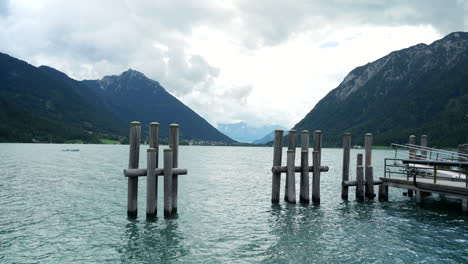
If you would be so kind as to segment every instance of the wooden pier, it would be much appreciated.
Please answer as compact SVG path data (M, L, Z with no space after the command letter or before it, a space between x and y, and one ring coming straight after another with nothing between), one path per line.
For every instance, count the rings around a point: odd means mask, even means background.
M129 168L124 170L124 176L128 178L128 186L127 217L132 218L137 218L138 190L138 177L147 176L146 187L146 217L153 220L157 215L158 181L158 176L163 176L164 188L164 217L170 217L176 214L177 210L178 175L187 175L187 169L178 168L179 125L175 124L170 124L169 143L170 148L164 149L164 168L158 168L159 145L159 123L154 122L150 123L149 130L149 147L147 150L147 168L138 168L141 136L141 123L136 121L131 123L130 132Z
M300 172L300 190L299 201L306 204L310 204L310 186L309 173L313 172L312 183L312 202L317 205L320 204L320 176L321 172L327 172L329 168L326 166L321 166L322 132L318 130L314 132L314 148L312 154L312 166L309 166L309 131L305 130L301 131L301 155L300 166L295 166L295 158L297 135L296 130L290 130L286 162L286 166L281 166L282 161L283 143L283 130L275 130L272 174L272 194L271 199L272 203L279 203L280 197L281 174L285 173L286 175L284 199L290 203L296 203L296 184L295 173Z

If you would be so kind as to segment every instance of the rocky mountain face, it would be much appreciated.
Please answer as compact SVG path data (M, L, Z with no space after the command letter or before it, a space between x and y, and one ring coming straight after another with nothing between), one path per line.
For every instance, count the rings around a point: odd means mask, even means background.
M182 139L212 142L231 143L236 142L220 132L210 124L203 118L166 91L158 82L147 78L143 73L130 69L119 75L106 76L100 80L87 80L80 82L84 85L93 89L96 95L103 101L103 105L113 113L117 115L127 123L137 120L141 122L144 126L144 133L146 133L148 123L155 121L160 123L160 136L164 138L168 138L169 124L176 123L180 125L180 135Z
M98 142L100 137L123 134L126 130L111 113L89 102L78 93L68 84L58 79L52 78L45 72L25 62L12 57L6 54L0 53L0 142L31 142L35 141L48 142L63 142L69 140L79 140L87 142Z
M340 146L342 133L349 132L353 134L353 143L361 144L365 133L370 132L374 134L374 143L380 145L387 145L392 142L399 143L406 143L410 134L420 135L428 134L430 146L449 147L468 141L468 33L462 32L455 32L429 45L420 44L401 50L393 52L382 58L355 69L346 76L340 85L325 96L294 128L298 130L307 129L311 131L319 129L324 131L324 145L329 146Z
M180 133L181 139L192 140L202 143L231 143L235 141L221 133L204 119L165 90L158 82L151 80L141 73L130 69L117 76L107 76L100 80L92 80L78 81L55 69L47 66L35 67L8 55L0 53L0 142L31 142L35 141L44 142L66 142L72 140L96 143L100 142L100 138L119 140L128 135L129 122L136 120L141 121L143 125L142 132L146 136L149 122L156 121L161 123L160 135L163 139L168 137L169 124L176 123L181 124Z

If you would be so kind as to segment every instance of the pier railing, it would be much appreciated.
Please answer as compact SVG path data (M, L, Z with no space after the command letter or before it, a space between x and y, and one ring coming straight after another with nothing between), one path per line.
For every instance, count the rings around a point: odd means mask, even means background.
M404 145L392 143L391 147L395 149L395 159L399 156L405 155L406 156L409 154L403 153L398 153L398 150L406 150L410 153L410 157L413 159L434 160L437 161L468 161L468 154L458 151L458 152L433 148L429 147L412 144L406 144Z
M400 159L390 158L386 158L384 164L384 178L390 178L393 176L406 176L408 181L412 178L415 183L417 178L433 179L434 184L436 184L438 180L443 180L465 182L465 185L468 189L468 162L447 161L435 160Z

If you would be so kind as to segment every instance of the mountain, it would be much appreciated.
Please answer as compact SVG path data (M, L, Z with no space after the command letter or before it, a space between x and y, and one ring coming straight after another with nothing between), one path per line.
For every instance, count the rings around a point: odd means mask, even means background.
M393 52L382 58L355 69L348 74L338 87L327 94L294 128L298 130L307 129L311 131L318 129L324 131L323 141L325 146L342 146L342 133L350 131L353 135L353 144L363 144L364 133L370 132L374 134L374 145L387 145L392 142L399 143L406 143L410 134L416 135L427 134L430 146L447 147L453 147L460 143L468 142L468 33L462 32L455 32L429 45L420 44L401 50Z
M248 143L252 143L256 140L277 129L283 129L283 127L276 125L256 126L252 126L245 122L237 122L239 123L225 124L219 124L218 129L223 133L236 140L240 142Z
M169 93L156 81L149 79L143 73L130 69L119 75L106 76L100 80L85 80L79 83L85 86L91 88L93 92L89 93L86 91L82 94L90 100L96 97L101 101L104 107L128 123L135 120L141 121L144 126L143 133L147 133L147 124L154 121L159 122L161 126L160 131L160 136L167 139L169 130L168 126L172 123L176 123L180 125L180 138L187 140L192 140L228 143L234 143L235 141L220 132L200 116Z
M275 132L273 129L271 132L259 139L253 141L252 143L255 144L266 144L274 140L274 136ZM283 129L284 131L284 133L285 137L288 133L288 131L284 128L279 127L274 129Z
M64 82L51 77L40 69L6 54L0 53L0 142L30 142L34 141L49 142L63 142L69 140L79 140L87 142L99 142L99 137L124 133L124 127L111 118L112 114L91 104L71 87Z

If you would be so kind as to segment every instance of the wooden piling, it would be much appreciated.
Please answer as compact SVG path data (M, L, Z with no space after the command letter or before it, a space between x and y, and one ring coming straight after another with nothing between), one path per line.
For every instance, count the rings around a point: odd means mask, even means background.
M409 153L409 159L416 159L416 149L415 151L414 146L410 146ZM409 138L409 144L414 145L415 145L416 137L415 135L410 135ZM413 197L413 190L409 190L408 188L407 195L409 197Z
M323 131L318 130L314 131L314 147L313 151L316 151L320 153L321 155L322 144L322 132ZM319 160L321 159L321 156L320 155Z
M381 201L388 201L388 185L382 183L382 184L379 185L378 200Z
M358 153L357 158L356 178L357 185L356 186L356 200L361 201L365 200L364 199L364 173L362 164L363 160L363 155Z
M139 162L140 141L141 133L141 123L136 121L131 123L130 130L130 135L129 142L130 140L129 148L130 146L129 157L129 169L133 169L138 168ZM138 177L130 178L129 176L128 181L128 185L127 208L127 216L130 218L137 218L137 211L138 189Z
M463 198L462 201L462 212L466 213L464 214L468 213L468 200L467 198Z
M312 192L312 202L316 205L320 204L320 152L318 151L313 151L313 171Z
M172 168L178 168L178 159L179 137L179 125L177 124L171 124L170 126L169 141L169 146L172 150L173 155L172 160ZM178 175L173 175L172 184L173 189L172 192L172 213L175 214L177 213L177 208L178 186Z
M154 148L156 151L156 158L155 156L156 162L156 168L158 168L159 150L159 132L160 124L156 122L152 122L150 123L149 134L149 148Z
M288 179L287 177L288 190L287 188L288 193L287 197L288 199L287 201L291 203L296 203L296 199L295 178L295 171L294 158L295 160L294 154L295 150L288 150L287 153L287 165L288 171L287 170Z
M308 160L309 154L309 131L305 130L302 131L301 140L301 163L300 186L300 202L303 203L307 203L307 205L310 201L309 191L310 193L309 186L309 164Z
M155 218L157 214L157 186L158 188L157 176L155 175L156 165L156 160L157 152L155 148L147 148L147 185L146 208L146 217L150 219Z
M172 192L173 188L172 183L173 178L172 169L173 159L172 161L173 156L173 152L171 148L167 149L164 149L164 216L167 217L171 217L173 208L172 203L172 199L173 197Z
M373 165L372 164L372 142L373 136L371 133L367 133L365 136L365 167Z
M283 136L283 130L275 130L274 145L273 162L273 166L281 166L282 158ZM281 172L278 172L272 171L272 193L271 202L274 203L279 203L280 193Z
M297 138L297 134L296 136L297 131L293 129L289 131L288 136L288 151L291 150L293 150L293 160L295 160L295 154ZM289 179L289 173L286 174L285 191L284 198L287 202L289 200L288 197L289 191L288 193ZM293 176L294 178L294 175Z
M368 166L366 167L365 168L365 181L366 179L365 186L365 195L367 199L373 200L375 196L374 191L373 169L373 167L372 166Z
M344 186L344 182L349 180L349 172L350 158L351 138L351 133L345 133L343 136L343 159L342 180L342 189L341 196L343 200L348 200L348 186Z
M422 147L427 147L427 135L421 135L421 143L420 143ZM427 152L426 150L422 150L421 153L421 157L422 159L426 159L427 157Z

